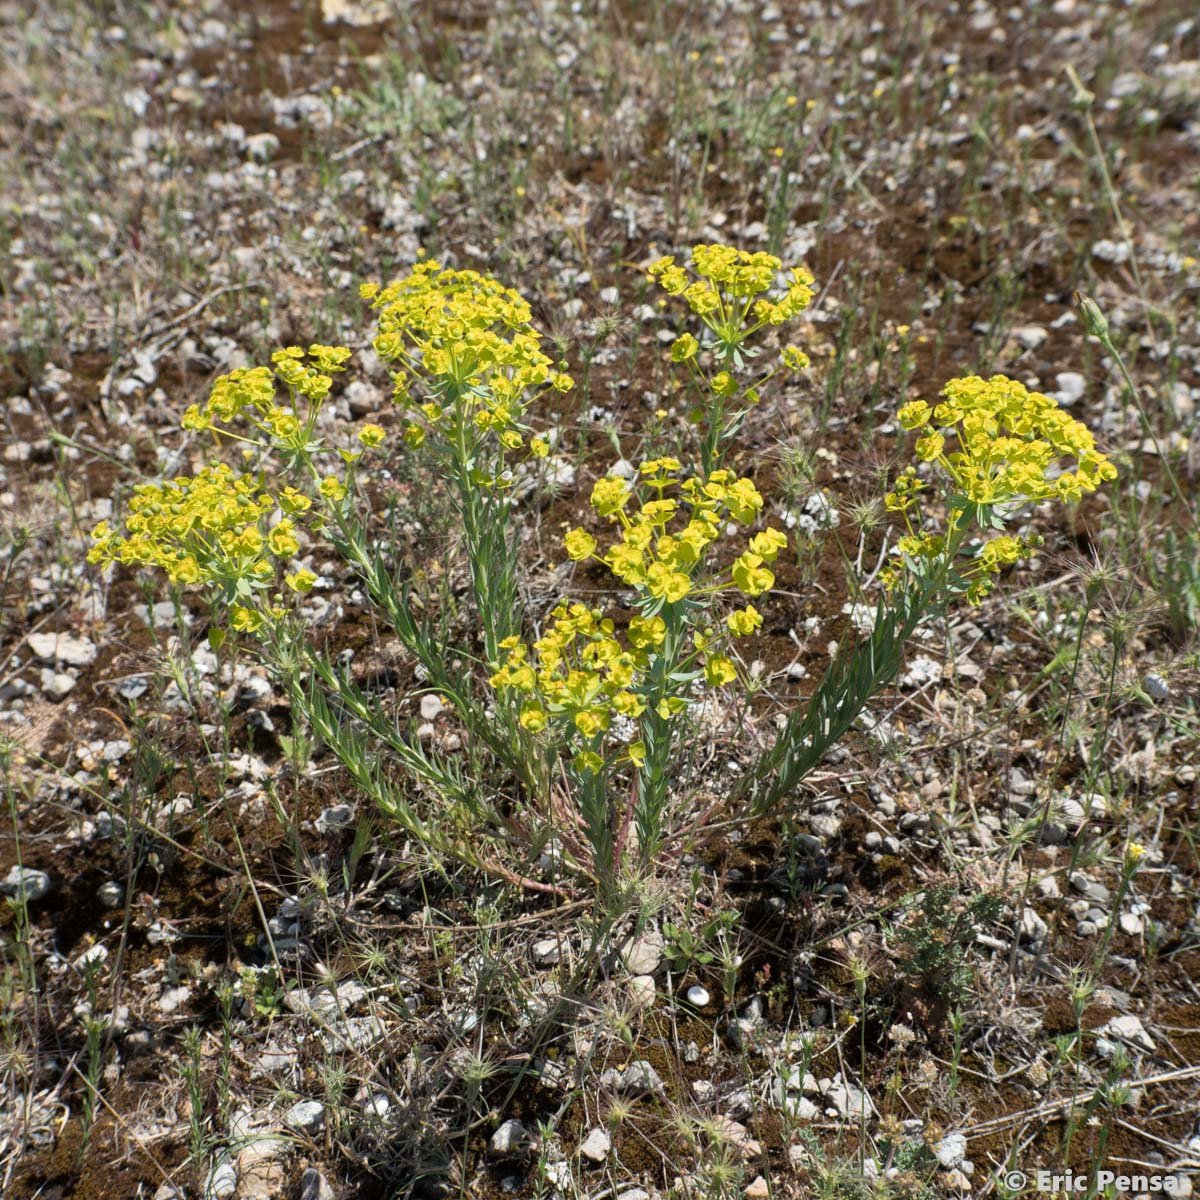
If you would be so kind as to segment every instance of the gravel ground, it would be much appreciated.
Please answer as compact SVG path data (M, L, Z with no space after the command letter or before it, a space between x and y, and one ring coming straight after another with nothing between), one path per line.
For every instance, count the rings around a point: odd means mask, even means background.
M1200 459L1200 25L1187 3L776 3L416 4L379 0L97 3L0 3L4 442L0 470L0 753L10 817L0 830L4 926L0 1191L5 1197L650 1197L1004 1195L1004 1170L1158 1174L1185 1196L1200 1165L1200 901L1196 769L1200 549L1193 496ZM873 571L884 547L879 480L899 462L894 408L962 373L1002 371L1055 396L1122 466L1120 483L1075 508L1024 515L1047 545L990 599L920 630L898 677L777 818L723 821L641 890L602 952L583 897L510 887L430 859L361 801L331 754L300 754L286 701L253 658L222 666L204 639L210 613L200 597L84 562L93 524L120 517L136 483L193 469L211 449L179 424L218 376L292 342L343 342L357 351L328 408L330 437L364 418L397 425L357 283L405 273L423 253L492 272L520 289L578 384L553 412L563 449L521 503L528 597L551 604L565 588L621 603L600 573L562 571L559 541L601 474L686 426L666 349L681 327L644 282L649 261L713 240L773 251L815 273L819 297L796 336L814 365L753 410L733 465L753 477L796 543L744 658L762 687L748 713L704 711L685 774L715 805L783 710L807 696L835 650L872 620L848 583ZM305 608L314 638L423 741L467 757L466 732L377 626L352 573L317 551L307 564L323 578ZM465 579L446 490L401 449L371 483L381 528L449 606ZM1137 381L1138 404L1076 312L1075 290L1096 298ZM1129 843L1146 850L1129 878Z

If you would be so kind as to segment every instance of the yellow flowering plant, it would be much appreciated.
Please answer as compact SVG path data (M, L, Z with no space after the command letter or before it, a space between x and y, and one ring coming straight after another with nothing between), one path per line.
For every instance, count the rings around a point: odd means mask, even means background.
M377 331L372 344L380 358L392 365L393 399L406 416L405 443L421 452L449 484L460 516L487 658L494 658L502 641L521 628L515 544L509 522L514 458L543 459L551 449L549 439L533 430L526 419L531 406L547 391L569 392L574 381L541 350L541 334L534 328L529 304L516 291L477 271L446 268L435 260L423 260L407 276L388 285L366 284L359 291L377 313Z
M1004 534L1007 513L1013 505L1051 501L1075 502L1117 476L1116 465L1096 449L1094 437L1084 424L1062 411L1055 400L1001 374L986 380L975 375L949 381L936 406L919 399L902 405L896 417L903 430L919 433L914 449L918 462L941 474L949 486L944 532L929 532L919 517L920 497L927 485L911 464L884 499L887 510L901 515L906 530L880 580L892 589L906 573L946 570L952 584L974 604L986 597L1003 568L1029 556L1039 543L1035 537ZM982 536L1000 530L964 554L964 541L976 529Z
M786 270L778 256L763 252L747 252L727 245L694 245L688 267L678 265L674 256L662 256L649 267L649 278L671 296L681 296L702 326L703 341L685 331L671 345L671 361L684 367L697 398L690 417L701 429L700 465L705 475L721 466L725 445L738 435L748 415L760 401L761 390L780 370L799 371L810 365L807 355L793 345L784 346L774 367L746 381L741 379L749 361L763 353L751 340L765 328L778 328L793 320L812 303L814 278L803 266Z
M358 482L363 462L389 447L386 417L328 445L327 403L351 353L339 346L284 347L265 365L218 377L206 402L186 409L185 430L241 443L247 471L218 464L134 491L122 530L99 524L89 558L97 565L160 569L175 586L204 589L221 621L259 647L304 723L332 750L359 788L421 845L525 887L562 893L562 883L532 878L531 864L552 838L565 850L566 865L608 902L630 863L644 876L685 848L698 820L679 784L679 763L706 700L750 695L756 685L739 664L737 641L758 633L786 536L766 519L767 505L753 481L725 466L726 450L772 375L808 364L800 349L784 346L774 368L751 378L746 365L765 349L760 334L794 320L812 300L812 276L769 255L698 244L685 267L660 258L650 276L697 317L700 337L683 332L669 353L700 394L698 462L663 454L594 482L590 519L562 537L564 560L607 576L608 590L626 595L621 609L559 599L545 616L523 611L512 501L518 473L549 453L552 438L536 428L539 399L571 389L571 378L544 353L526 300L490 276L422 261L404 279L361 289L376 314L373 348L390 367L406 444L450 490L470 574L479 641L460 646L411 600L385 547L372 540ZM910 400L897 413L901 429L915 436L914 461L896 478L884 501L898 528L871 634L836 657L808 701L778 724L773 741L722 800L739 817L781 804L899 668L905 643L918 626L959 598L980 602L1006 568L1032 552L1036 538L1005 528L1017 505L1080 500L1116 475L1089 432L1048 398L1004 377L951 379L937 404ZM371 602L469 732L470 752L462 761L425 746L312 644L297 606L318 580L298 559L306 540L330 543L355 572ZM408 774L403 788L392 776L393 763Z
M869 638L835 658L805 709L790 713L771 747L740 782L736 793L754 811L765 811L782 800L845 732L869 699L897 675L906 641L921 623L943 612L958 597L976 605L992 591L1003 568L1031 555L1042 541L1037 535L1004 533L1013 510L1026 504L1077 500L1117 477L1117 467L1096 448L1092 433L1044 395L1000 374L986 380L974 375L948 381L936 406L920 400L901 405L896 419L903 430L919 434L913 450L918 463L907 465L885 497L885 509L900 516L905 529L879 579L890 602L880 599ZM921 514L921 498L932 494L941 511Z
M776 582L770 567L788 539L771 527L749 536L742 553L725 570L713 570L711 549L728 523L748 528L759 521L765 502L751 481L722 468L704 476L683 477L679 459L663 457L641 463L636 482L612 474L596 481L590 505L617 535L602 551L598 540L580 526L563 538L567 556L575 562L595 561L634 592L635 613L622 633L600 610L562 603L551 613L552 625L531 645L514 636L505 642L490 685L520 697L520 723L567 753L595 875L608 883L616 876L625 842L618 831L634 829L640 866L647 870L663 847L670 768L686 729L685 713L709 690L744 682L729 652L731 640L754 633L763 619L750 599L762 597ZM627 767L633 771L632 795L623 813L618 810L616 776ZM738 605L718 624L713 611L724 597L736 596Z

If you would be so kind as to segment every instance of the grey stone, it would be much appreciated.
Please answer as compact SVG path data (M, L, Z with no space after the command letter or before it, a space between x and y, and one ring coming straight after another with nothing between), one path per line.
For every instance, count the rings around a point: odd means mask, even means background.
M0 884L0 891L9 896L23 898L26 903L32 903L45 897L51 891L52 883L50 875L43 871L14 865Z
M710 996L707 990L703 987L699 985L694 985L686 991L686 1000L691 1004L698 1008L703 1008L710 1002Z
M267 161L277 153L281 145L280 140L275 134L268 132L262 132L245 138L244 147L246 152L250 158L263 162Z
M830 1084L829 1088L825 1091L825 1099L829 1108L840 1118L846 1120L857 1120L874 1115L874 1107L870 1099L862 1089L843 1079L839 1073Z
M1076 403L1084 396L1087 386L1086 377L1076 372L1061 372L1056 375L1058 390L1052 397L1065 407Z
M592 1162L599 1163L606 1159L611 1150L612 1145L610 1136L602 1129L597 1127L592 1129L579 1147L579 1153L585 1158Z
M325 808L317 819L316 824L319 832L327 832L348 827L354 823L354 809L352 805L346 804L338 804Z
M217 1165L210 1174L206 1182L204 1192L205 1200L225 1200L235 1194L238 1186L238 1173L236 1167L231 1162L222 1162Z
M655 931L651 931L627 943L620 951L621 960L626 970L632 975L652 975L662 960L664 944L662 935Z
M535 963L540 966L550 966L559 962L561 944L559 938L545 938L534 943L532 949L532 956Z
M657 1094L665 1094L665 1085L651 1064L645 1060L636 1060L622 1072L621 1079L622 1090L629 1091L649 1092Z
M35 633L27 636L26 641L33 653L41 660L79 667L91 665L97 657L98 649L90 640L67 633Z
M945 1135L933 1148L935 1156L942 1167L947 1170L957 1169L962 1163L966 1155L967 1147L967 1137L959 1131Z
M645 1009L653 1006L656 995L656 987L654 977L650 975L633 975L628 982L627 988L630 1001L636 1009Z
M1155 1051L1155 1044L1137 1016L1133 1015L1124 1015L1113 1018L1098 1030L1099 1034L1111 1039L1135 1046L1148 1052ZM1105 1054L1098 1038L1097 1047L1102 1056L1109 1057L1112 1053Z
M500 1125L491 1138L490 1147L493 1154L504 1155L524 1152L532 1148L535 1139L518 1120L510 1119Z
M300 1183L300 1200L335 1200L335 1194L332 1188L317 1168L308 1167L303 1173Z
M1019 924L1019 937L1021 941L1036 944L1043 942L1048 932L1048 927L1046 923L1032 907L1026 906L1023 910Z
M1071 874L1070 879L1071 886L1078 892L1090 900L1103 904L1108 902L1110 895L1108 888L1098 882L1090 880L1087 876L1080 871L1076 871Z
M285 1115L284 1122L291 1128L307 1132L316 1132L324 1125L325 1117L325 1107L321 1102L312 1100L302 1100L293 1105Z
M42 672L41 684L43 692L53 700L61 700L74 689L78 681L73 675L63 672L58 672L47 669Z

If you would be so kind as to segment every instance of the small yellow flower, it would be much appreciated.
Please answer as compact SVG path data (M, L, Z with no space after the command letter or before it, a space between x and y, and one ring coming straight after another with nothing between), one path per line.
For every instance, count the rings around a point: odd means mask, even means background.
M577 771L586 774L598 774L603 766L603 759L593 751L584 751L574 755L573 764Z
M285 582L289 588L298 593L306 593L311 591L318 577L310 569L304 568L293 574L285 575Z
M787 536L780 531L772 529L768 529L753 536L750 540L750 548L753 553L760 556L764 561L771 562L775 560L780 550L787 546Z
M253 633L259 630L265 623L266 618L258 610L239 605L233 607L230 611L230 620L232 628L240 632Z
M385 430L377 424L369 423L361 428L358 433L359 440L366 448L374 448L382 444L386 436Z
M736 637L748 636L761 627L763 619L761 615L753 605L748 605L743 609L733 612L726 619L726 623L731 633Z
M522 706L520 713L519 720L522 727L531 732L539 732L547 726L547 716L541 705L534 702L530 702Z
M684 333L676 339L671 348L671 360L678 363L691 360L697 355L699 344L695 337L688 333Z
M739 557L735 562L732 569L732 578L735 586L747 596L755 597L767 591L774 585L775 579L774 574L763 565L763 559L758 555L748 551Z
M579 561L589 558L593 553L597 544L595 538L580 527L570 531L564 540L564 545L571 560Z
M321 495L328 501L339 502L345 497L346 491L345 486L334 476L328 476L321 480L318 489Z
M735 665L728 657L720 655L712 655L707 658L704 668L705 681L711 686L716 687L732 683L737 677Z

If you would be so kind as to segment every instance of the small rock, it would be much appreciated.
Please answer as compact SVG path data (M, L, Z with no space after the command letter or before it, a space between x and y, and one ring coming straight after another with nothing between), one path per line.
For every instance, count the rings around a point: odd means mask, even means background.
M281 143L279 138L274 134L267 131L248 136L244 142L244 148L247 155L252 159L262 162L268 161L279 151Z
M1036 350L1046 341L1049 335L1048 330L1040 326L1030 325L1013 328L1012 334L1019 345L1025 350Z
M534 1138L520 1122L511 1118L500 1125L491 1138L490 1145L492 1153L499 1155L508 1155L525 1152L534 1146Z
M636 1187L620 1193L617 1197L617 1200L650 1200L650 1193L643 1188Z
M814 834L826 840L832 840L839 833L843 823L842 818L834 814L817 814L809 817L809 824Z
M61 700L74 689L78 681L73 675L63 672L57 672L47 669L42 672L41 684L43 692L53 700Z
M654 1005L656 994L655 978L651 975L633 975L628 982L627 989L631 1004L637 1009L648 1009Z
M1084 376L1076 372L1063 372L1057 374L1056 379L1058 390L1052 397L1061 405L1065 407L1074 404L1083 398L1087 387L1087 382Z
M548 966L559 963L561 944L559 938L545 938L534 943L532 947L532 956L535 963L540 966Z
M744 1194L747 1200L766 1200L770 1195L770 1190L768 1184L762 1175L758 1175L745 1189Z
M691 1086L693 1093L697 1100L702 1102L710 1100L715 1096L716 1092L715 1086L710 1080L694 1080Z
M855 1085L843 1080L839 1072L825 1092L825 1099L833 1114L844 1120L860 1120L865 1117L871 1117L874 1113L874 1107L867 1094Z
M35 633L27 636L26 641L32 651L39 659L49 662L56 662L70 666L83 667L91 665L97 657L98 649L90 640L65 633Z
M297 1103L290 1108L284 1118L285 1124L291 1128L306 1132L316 1132L323 1126L325 1118L325 1107L320 1101L306 1100Z
M217 1165L209 1176L204 1189L205 1200L212 1198L216 1200L222 1200L235 1194L238 1186L238 1175L235 1165L229 1162L222 1162Z
M1109 889L1098 882L1090 880L1086 875L1079 871L1071 873L1070 880L1071 886L1078 892L1090 900L1102 904L1107 903L1110 897Z
M1118 919L1118 924L1121 931L1130 936L1139 936L1143 931L1143 922L1140 916L1134 913L1128 912L1121 914Z
M1043 942L1048 932L1048 925L1032 907L1026 906L1023 910L1019 925L1019 937L1021 941L1037 945Z
M1155 1044L1138 1017L1131 1015L1124 1015L1113 1018L1097 1031L1099 1035L1121 1042L1135 1046L1148 1052L1155 1051ZM1105 1037L1099 1037L1097 1043L1097 1050L1104 1057L1110 1057L1112 1052L1111 1041L1107 1048L1109 1053L1105 1053L1106 1047L1102 1045Z
M658 1094L665 1094L665 1085L651 1064L644 1060L636 1060L621 1073L621 1086L623 1090L628 1091L648 1092Z
M782 1107L784 1111L794 1118L811 1121L817 1119L821 1114L816 1104L804 1096L795 1096L790 1094L785 1097Z
M967 1147L967 1139L964 1133L954 1132L943 1137L933 1148L933 1152L939 1163L945 1170L952 1170L959 1167L966 1155Z
M186 985L172 988L167 988L162 991L157 1002L158 1009L167 1016L175 1012L190 998L190 990Z
M445 707L445 703L440 696L431 693L423 696L420 703L420 714L422 719L426 721L435 720Z
M108 956L108 950L106 946L98 943L84 951L74 959L72 964L76 970L83 972L94 965L104 964Z
M599 1163L604 1161L610 1152L612 1144L609 1136L604 1130L597 1127L592 1129L579 1148L579 1153L585 1158L592 1162Z
M335 1200L335 1193L330 1185L316 1168L308 1167L301 1176L299 1200Z
M900 677L899 682L902 687L912 689L918 688L939 682L943 676L943 669L942 664L926 655L917 655L909 664L907 669Z
M632 975L649 975L654 973L662 959L664 944L662 935L654 930L626 944L620 951L621 960L626 970Z
M1147 694L1155 701L1164 701L1170 698L1171 690L1165 679L1160 675L1152 673L1146 675L1143 680L1143 687Z
M710 1000L710 996L707 990L703 987L699 985L694 985L688 988L685 998L687 1002L698 1008L706 1007Z
M317 819L316 823L318 831L322 833L349 827L354 824L354 806L347 804L338 804L325 808Z
M51 891L52 881L47 872L14 865L0 884L0 891L9 896L21 898L28 904L44 898Z

